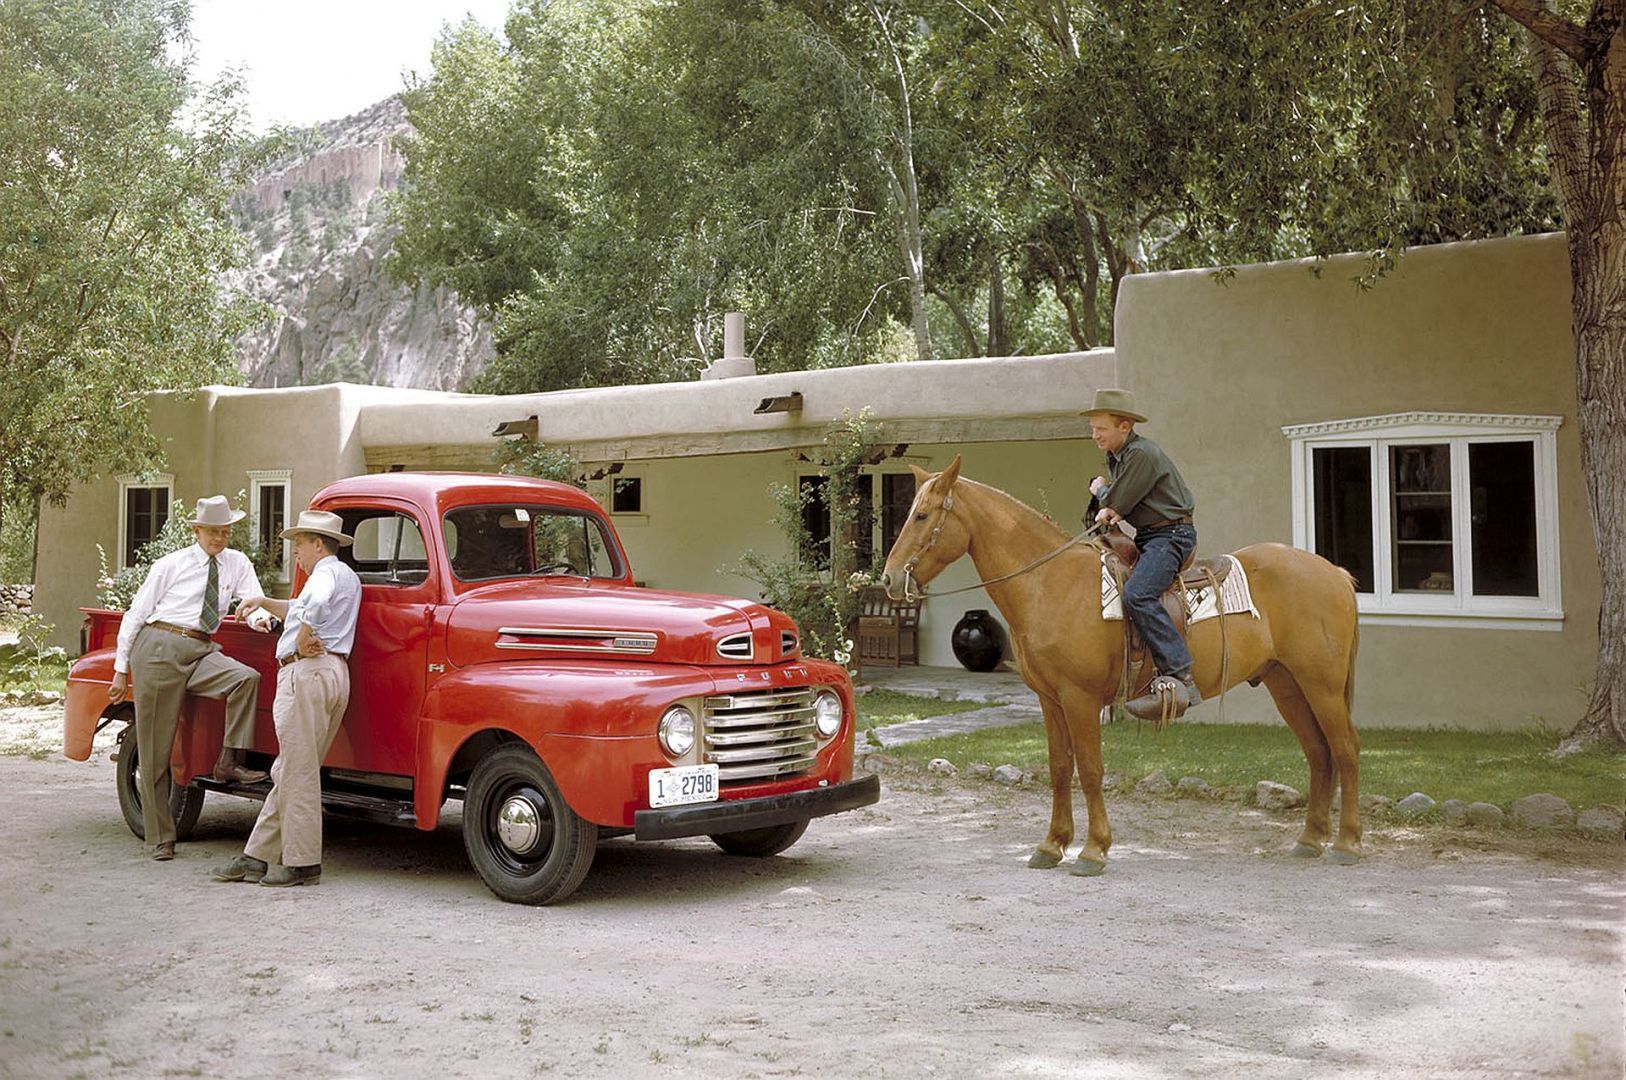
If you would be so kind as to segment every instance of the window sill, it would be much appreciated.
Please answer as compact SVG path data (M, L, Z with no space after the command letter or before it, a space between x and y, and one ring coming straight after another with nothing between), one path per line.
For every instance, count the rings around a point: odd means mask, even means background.
M1562 610L1514 612L1443 610L1370 609L1362 605L1359 611L1359 623L1368 626L1401 626L1485 630L1562 631L1565 619Z

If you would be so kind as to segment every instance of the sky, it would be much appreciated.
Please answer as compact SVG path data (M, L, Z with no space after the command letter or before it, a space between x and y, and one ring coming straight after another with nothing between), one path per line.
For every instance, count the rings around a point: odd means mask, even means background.
M191 77L206 83L227 67L243 71L254 131L263 132L277 123L306 126L352 114L402 89L406 70L429 73L431 48L445 23L458 23L469 14L486 26L501 30L512 0L284 0L272 5L246 0L193 0L192 28L196 60Z

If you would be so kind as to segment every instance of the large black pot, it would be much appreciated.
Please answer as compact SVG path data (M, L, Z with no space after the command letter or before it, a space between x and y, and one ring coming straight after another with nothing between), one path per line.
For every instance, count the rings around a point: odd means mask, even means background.
M952 631L951 646L956 659L968 670L979 672L992 671L1004 656L1005 628L985 609L975 609L967 612L957 623Z

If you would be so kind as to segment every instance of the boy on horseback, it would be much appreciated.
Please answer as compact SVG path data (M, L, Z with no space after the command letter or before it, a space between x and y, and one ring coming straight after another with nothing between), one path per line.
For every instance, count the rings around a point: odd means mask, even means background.
M1197 544L1193 520L1195 500L1173 462L1157 444L1134 431L1134 425L1148 418L1138 411L1133 393L1119 389L1097 390L1092 407L1081 414L1089 418L1093 442L1108 455L1109 477L1094 476L1088 487L1101 506L1094 521L1105 526L1123 520L1136 530L1134 541L1140 553L1123 591L1124 608L1145 643L1157 670L1148 694L1125 703L1127 711L1143 719L1177 718L1202 698L1192 676L1192 656L1160 600Z

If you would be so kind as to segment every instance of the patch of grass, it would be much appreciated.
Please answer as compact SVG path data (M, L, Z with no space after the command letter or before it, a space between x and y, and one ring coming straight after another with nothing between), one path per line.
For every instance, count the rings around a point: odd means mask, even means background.
M1513 800L1539 791L1560 795L1579 811L1601 803L1626 803L1626 755L1596 749L1557 760L1548 756L1563 735L1539 730L1493 733L1446 730L1373 729L1361 731L1361 792L1399 799L1420 790L1439 800L1486 801L1506 808ZM1309 770L1296 740L1283 725L1176 725L1159 736L1146 726L1120 722L1103 728L1103 767L1134 781L1161 768L1173 780L1193 774L1216 786L1251 788L1259 780L1273 780L1307 790ZM963 767L971 762L1008 763L1045 775L1046 743L1041 723L986 730L909 744L892 751L900 757L925 762L937 756Z
M867 730L874 727L907 722L935 716L949 715L988 707L985 702L962 701L949 701L877 689L857 698L858 730Z

